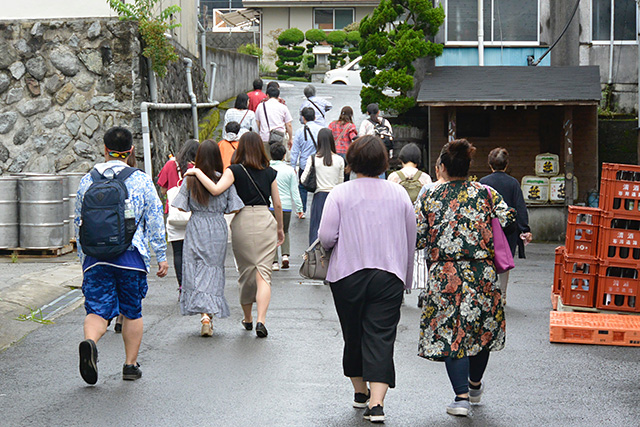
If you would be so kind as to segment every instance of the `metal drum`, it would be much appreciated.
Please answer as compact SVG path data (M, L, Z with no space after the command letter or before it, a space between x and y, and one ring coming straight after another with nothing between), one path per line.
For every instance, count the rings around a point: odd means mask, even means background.
M20 199L19 205L20 225L20 247L28 249L50 249L64 246L64 220L67 216L63 204L63 180L61 176L43 175L39 176L27 176L20 179L18 184Z
M62 185L63 191L63 212L64 234L64 246L70 242L72 234L70 227L71 222L68 213L70 211L69 184L70 180L69 180L68 176L62 175L63 181Z
M75 238L75 228L74 224L75 214L76 197L78 188L82 178L86 175L86 173L78 172L71 172L69 173L62 173L61 175L68 178L68 196L69 200L68 209L70 237L73 241Z
M0 177L0 248L4 249L9 248L17 248L19 245L19 222L18 191L18 177Z

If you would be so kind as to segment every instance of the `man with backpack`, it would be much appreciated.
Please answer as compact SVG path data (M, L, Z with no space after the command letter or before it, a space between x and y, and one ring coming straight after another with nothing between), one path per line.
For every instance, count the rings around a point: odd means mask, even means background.
M87 315L84 322L84 340L79 344L80 374L88 384L96 384L98 377L98 353L96 344L106 331L110 320L120 314L124 316L122 335L125 347L124 380L138 380L142 375L137 359L143 333L141 303L147 291L147 275L150 269L149 245L154 249L158 264L157 277L165 277L169 268L166 259L166 239L163 218L163 207L151 178L139 169L128 167L126 161L133 151L133 141L131 133L123 127L113 127L104 134L104 148L105 162L97 164L80 182L76 202L76 232L79 256L83 267L83 290Z
M423 187L433 182L428 174L423 172L418 169L421 163L422 155L421 151L418 145L413 142L404 146L401 150L399 155L399 159L402 165L402 169L391 173L387 179L392 182L400 184L408 193L412 203L415 203Z
M367 106L367 113L370 117L363 121L360 127L358 135L360 137L366 135L374 135L380 138L384 144L386 148L390 158L393 157L393 130L388 120L382 117L380 117L378 104L372 103Z

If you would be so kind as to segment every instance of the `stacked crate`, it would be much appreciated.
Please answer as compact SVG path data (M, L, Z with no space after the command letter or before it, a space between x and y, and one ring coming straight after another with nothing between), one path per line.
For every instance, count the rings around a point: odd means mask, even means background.
M596 299L596 308L604 310L640 313L640 302L638 298L640 289L639 269L640 265L640 166L604 163L602 169L599 206L602 211L598 249L600 264L598 275L599 284Z

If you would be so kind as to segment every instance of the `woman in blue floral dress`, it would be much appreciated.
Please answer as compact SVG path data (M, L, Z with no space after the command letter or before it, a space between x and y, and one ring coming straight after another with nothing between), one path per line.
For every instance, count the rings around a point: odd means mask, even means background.
M423 306L419 347L419 356L433 360L444 361L456 396L454 401L446 408L449 414L467 416L471 403L478 403L483 390L481 380L489 358L489 352L502 350L505 340L505 320L493 257L494 253L491 224L491 219L497 217L504 228L515 221L515 211L506 205L499 193L467 179L470 162L476 148L463 139L450 142L442 149L439 173L446 182L429 190L416 202L417 224L417 249L424 249L429 267L429 276L427 286L420 296Z

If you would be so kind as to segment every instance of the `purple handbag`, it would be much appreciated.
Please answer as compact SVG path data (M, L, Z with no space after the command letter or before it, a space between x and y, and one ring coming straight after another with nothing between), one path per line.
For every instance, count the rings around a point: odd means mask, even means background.
M508 241L498 218L492 218L491 223L494 247L494 265L498 274L504 273L514 268L515 266L514 261ZM489 193L492 209L493 205L491 190L491 187L485 185Z

